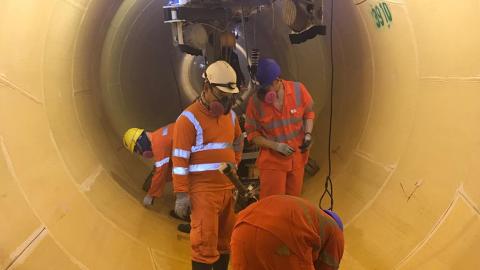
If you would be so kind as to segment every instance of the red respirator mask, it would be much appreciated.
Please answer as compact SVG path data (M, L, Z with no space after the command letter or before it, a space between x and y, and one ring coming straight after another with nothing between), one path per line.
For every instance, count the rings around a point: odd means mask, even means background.
M276 100L277 98L277 94L276 91L272 90L270 90L265 94L264 101L265 102L269 104L273 104Z
M209 103L207 107L209 111L209 112L212 116L217 117L221 116L222 114L226 115L229 113L235 102L235 96L227 97L229 96L219 97L217 96L212 89L212 95L217 99ZM215 83L208 83L213 87L218 86L227 87L231 89L235 89L236 87L236 83L219 84Z

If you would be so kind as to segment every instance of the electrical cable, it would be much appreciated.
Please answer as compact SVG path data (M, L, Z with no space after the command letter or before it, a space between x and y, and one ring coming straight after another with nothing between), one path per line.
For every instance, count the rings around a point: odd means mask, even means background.
M274 5L274 1L271 2L272 18L272 33L275 28L275 14Z
M174 77L178 98L178 103L180 110L180 115L183 111L183 105L184 107L182 96L180 92L180 89L178 81L177 74L175 71L176 66L174 65L173 58L172 60L174 53L170 54L168 58L169 58L171 68L173 77Z
M245 50L246 54L247 62L248 63L250 59L249 55L248 46L248 41L245 23L244 8L242 4L241 11L241 15L242 29L244 37Z
M255 48L257 47L256 36L256 22L257 18L256 20L257 15L253 16L252 15L253 25L253 47ZM257 13L255 14L258 14L258 10Z
M330 109L329 124L328 147L328 174L325 180L324 191L319 201L319 207L323 209L322 206L322 202L326 194L330 199L330 206L327 210L333 210L334 203L333 190L333 185L331 177L332 170L331 151L332 124L333 116L333 100L334 78L334 68L333 45L333 22L334 0L332 0L331 6L330 25L330 59L331 63L330 94Z

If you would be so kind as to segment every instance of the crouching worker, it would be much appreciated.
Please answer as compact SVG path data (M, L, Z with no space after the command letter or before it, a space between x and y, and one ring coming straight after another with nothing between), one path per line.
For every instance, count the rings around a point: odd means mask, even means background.
M144 206L149 206L153 205L154 199L159 197L162 195L166 182L172 180L171 174L172 170L172 165L170 160L172 148L172 136L174 127L173 123L152 132L148 132L143 129L137 128L131 128L126 131L123 138L124 145L131 153L135 153L147 159L153 158L155 162L154 166L155 168L148 191L143 201Z
M154 165L155 168L151 177L151 180L148 184L147 193L143 201L143 205L147 207L153 205L154 199L158 198L162 195L166 182L172 181L172 165L171 156L173 140L174 122L152 132L148 132L142 129L136 128L131 128L126 131L123 139L124 145L130 152L135 153L147 159L153 158L155 162ZM170 213L170 215L179 219L183 219L176 215L173 209ZM181 231L187 232L186 229Z
M265 270L269 269L284 270L323 270L338 269L344 250L343 224L338 215L333 211L320 209L302 198L286 195L272 195L249 206L239 214L232 236L231 242L232 262L233 270Z

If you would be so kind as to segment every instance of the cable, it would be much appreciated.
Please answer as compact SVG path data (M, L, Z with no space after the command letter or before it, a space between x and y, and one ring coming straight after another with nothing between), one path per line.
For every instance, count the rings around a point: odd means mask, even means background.
M254 48L257 47L256 36L256 20L257 20L256 18L258 13L259 13L257 8L257 14L256 12L255 16L251 16L253 21L253 46Z
M272 33L275 28L275 12L274 5L274 1L271 2L272 18Z
M246 54L247 62L247 64L249 60L250 60L248 48L248 40L245 23L244 8L242 4L241 11L241 17L242 29L244 37L245 50Z
M329 210L333 210L334 203L333 190L333 185L331 177L332 168L331 155L331 143L332 131L333 109L333 100L334 78L334 68L333 45L333 20L334 0L332 0L331 8L330 29L330 48L331 58L330 56L331 66L330 101L330 109L329 124L328 147L328 174L325 180L324 191L319 201L319 207L323 209L322 204L323 199L327 194L330 199L330 205Z
M177 74L175 71L176 66L174 64L173 59L172 59L174 54L170 54L168 58L169 58L169 61L172 68L171 67L172 72L175 82L177 91L176 91L178 96L178 100L180 111L180 115L183 111L183 105L184 107L182 96L181 94L177 76Z

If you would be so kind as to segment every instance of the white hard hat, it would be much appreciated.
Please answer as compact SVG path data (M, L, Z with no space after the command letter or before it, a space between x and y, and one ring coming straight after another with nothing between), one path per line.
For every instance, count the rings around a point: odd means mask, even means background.
M209 65L204 73L204 77L212 86L216 87L220 90L227 93L239 93L239 90L236 84L237 82L237 76L235 71L230 64L223 60L219 60Z

